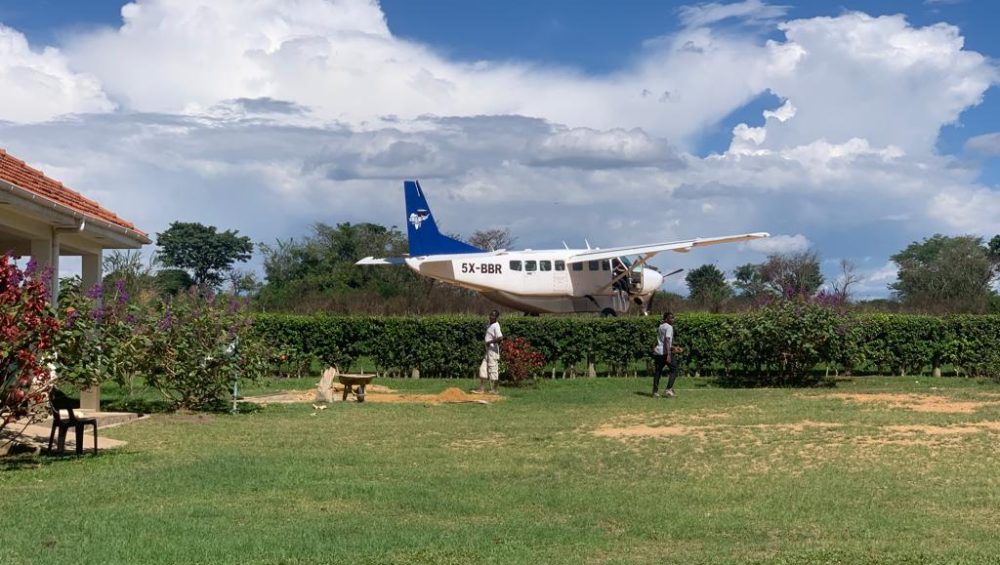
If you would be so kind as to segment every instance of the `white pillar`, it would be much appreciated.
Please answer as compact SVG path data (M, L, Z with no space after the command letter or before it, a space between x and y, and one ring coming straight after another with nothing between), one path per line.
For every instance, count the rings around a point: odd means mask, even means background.
M30 254L32 258L36 263L38 269L49 269L53 268L53 262L52 253L54 245L50 237L49 239L32 239L30 242ZM50 299L54 296L51 281L48 281L49 287Z
M102 280L102 252L94 254L82 254L82 265L81 288L84 293L96 285L100 284ZM100 411L100 387L98 386L88 389L82 390L80 396L80 408L96 411Z

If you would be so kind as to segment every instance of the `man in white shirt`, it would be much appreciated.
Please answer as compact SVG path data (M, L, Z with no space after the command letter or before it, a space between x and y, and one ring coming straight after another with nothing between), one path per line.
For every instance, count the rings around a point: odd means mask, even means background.
M672 312L668 312L663 315L662 321L657 331L657 344L653 351L654 363L653 397L659 397L658 386L664 367L669 367L669 379L663 396L670 397L675 396L673 388L677 372L677 366L672 354L674 333L673 324L674 320Z
M489 316L489 324L487 328L484 341L485 343L485 353L483 361L480 368L479 375L480 382L478 392L484 393L488 381L490 393L496 393L499 376L499 371L500 343L503 339L503 335L498 321L499 312L496 310L492 310Z

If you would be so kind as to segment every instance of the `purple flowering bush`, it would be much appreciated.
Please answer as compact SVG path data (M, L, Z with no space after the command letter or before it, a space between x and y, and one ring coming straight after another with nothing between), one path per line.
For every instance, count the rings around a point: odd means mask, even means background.
M106 290L100 284L82 292L72 290L62 293L60 300L62 311L62 324L57 343L57 369L60 382L65 382L82 389L96 386L108 381L116 382L126 391L132 392L142 370L143 353L148 346L149 333L143 308L130 300L123 281L119 281Z
M60 380L84 389L110 381L118 384L126 394L126 405L140 387L153 387L176 408L210 409L222 406L235 379L256 379L268 373L269 366L264 362L264 347L250 331L251 320L244 302L231 297L217 296L193 289L176 297L147 295L135 299L129 296L124 282L118 282L112 285L65 293L61 300L64 315L58 341L58 370Z
M189 291L156 303L149 313L150 330L144 364L145 382L158 390L178 408L201 410L222 408L235 380L255 380L266 376L270 370L265 346L251 330L253 320L244 301L235 297L209 294L194 287Z

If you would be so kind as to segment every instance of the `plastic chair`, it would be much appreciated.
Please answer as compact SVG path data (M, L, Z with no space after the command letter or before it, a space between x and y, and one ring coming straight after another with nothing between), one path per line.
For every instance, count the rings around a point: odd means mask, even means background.
M48 447L48 452L53 453L53 442L56 438L56 434L58 430L58 440L57 444L59 453L65 453L65 440L67 432L72 427L75 431L75 447L76 455L82 455L84 433L86 426L93 426L94 434L94 454L97 455L98 445L97 418L80 418L76 416L68 401L66 395L57 390L53 390L49 396L49 402L52 413L53 420ZM61 415L60 408L67 411L67 418Z

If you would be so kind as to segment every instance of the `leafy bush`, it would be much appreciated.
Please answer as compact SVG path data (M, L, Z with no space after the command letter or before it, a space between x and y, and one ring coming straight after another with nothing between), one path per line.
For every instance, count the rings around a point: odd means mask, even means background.
M685 368L690 373L719 377L726 383L747 386L816 384L824 368L899 374L919 373L950 364L965 375L984 375L988 366L988 352L1000 349L1000 316L962 316L944 317L878 314L848 315L822 296L809 300L794 297L773 302L770 306L745 314L679 314L676 321L676 343L685 349ZM406 376L416 367L424 376L473 377L481 361L484 319L470 316L390 317L294 316L269 314L256 316L255 330L262 340L275 347L286 347L346 370L361 356L370 356L381 374ZM608 319L593 317L510 317L500 320L506 334L525 338L549 363L560 364L571 376L578 362L606 363L612 374L621 374L625 369L646 362L652 349L657 321L652 317L627 317Z
M11 255L3 255L0 259L0 432L10 432L5 428L15 420L25 418L30 422L45 418L47 395L52 385L51 371L45 364L60 324L49 306L46 285L36 271L33 262L23 271L15 264ZM15 430L15 434L5 434L11 440L16 438L21 430Z
M156 328L150 326L149 343L142 363L148 384L157 389L178 408L197 409L217 409L222 407L235 381L243 379L256 380L268 374L270 369L263 344L251 330L252 320L241 302L232 298L210 296L195 288L174 298L159 302L149 318Z
M124 280L120 279L106 290L101 284L81 292L74 284L61 293L60 300L64 315L64 322L57 341L58 355L56 364L60 382L71 384L81 389L97 386L108 381L116 382L131 395L143 369L142 365L149 345L150 333L144 309L130 299Z
M535 379L545 364L544 357L526 340L522 337L515 337L501 342L501 358L500 379L516 386Z

